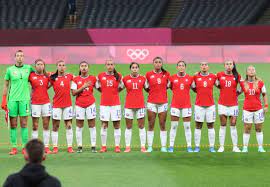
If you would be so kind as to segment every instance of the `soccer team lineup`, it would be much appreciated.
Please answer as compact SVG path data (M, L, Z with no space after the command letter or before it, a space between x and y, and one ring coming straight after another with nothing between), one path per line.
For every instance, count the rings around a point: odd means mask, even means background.
M175 152L175 142L178 126L182 123L184 131L186 148L187 152L200 152L202 131L204 125L208 130L209 152L225 152L226 126L229 126L232 145L232 152L240 152L247 153L252 128L256 130L258 152L266 152L263 146L263 125L268 108L268 101L266 87L263 80L258 77L254 66L248 65L244 74L237 71L236 62L232 60L224 60L223 71L217 72L210 72L208 61L202 61L197 72L191 75L187 73L188 63L184 60L179 60L175 65L177 72L169 72L163 67L164 61L161 57L155 57L152 62L152 69L147 70L145 75L140 74L140 64L132 61L129 66L130 73L125 76L118 72L113 58L109 58L104 62L105 70L96 76L89 74L90 64L86 61L81 61L78 67L79 75L68 74L66 60L57 60L55 72L46 71L46 63L41 59L37 59L32 66L24 63L24 53L21 49L14 54L15 63L7 68L4 77L3 97L1 107L5 111L10 140L10 155L15 155L19 153L25 154L25 145L29 139L40 138L38 129L40 119L42 126L42 137L45 147L45 154L57 154L60 150L58 140L58 132L61 122L64 122L66 135L67 153L82 153L84 149L83 140L83 132L84 122L88 123L89 131L91 152L98 152L103 153L107 152L107 143L108 127L113 124L114 150L115 154L122 152L128 153L132 151L132 130L137 127L139 131L140 149L141 153L156 151L153 146L154 134L154 128L158 123L160 130L160 152ZM239 146L239 138L237 130L243 128L243 146ZM216 146L216 132L214 125L219 120L220 124L218 135L218 146ZM96 106L96 99L94 93L95 88L100 94L100 106ZM20 126L21 146L17 142L17 130ZM121 102L119 92L125 92L125 103ZM27 125L31 115L31 134L29 136ZM214 89L218 89L219 97L217 102L213 94ZM51 104L48 90L53 89L53 99ZM125 148L121 147L121 135L124 136ZM125 131L121 130L121 120L125 121ZM191 95L192 91L196 96L195 103L192 102ZM196 127L192 133L191 123L193 119ZM100 134L101 144L97 145L97 134ZM168 102L168 91L172 94L171 103ZM96 128L96 123L100 119L100 129ZM239 102L243 102L243 108L238 106ZM236 125L239 119L243 125ZM75 123L76 128L74 133L72 127ZM75 102L73 107L72 97L75 97ZM237 97L243 95L243 101ZM73 136L77 142L73 145ZM170 117L170 125L166 119ZM243 116L239 115L241 109ZM191 146L193 141L196 146ZM76 144L76 150L72 149ZM52 120L52 127L49 126ZM134 125L135 120L138 125Z

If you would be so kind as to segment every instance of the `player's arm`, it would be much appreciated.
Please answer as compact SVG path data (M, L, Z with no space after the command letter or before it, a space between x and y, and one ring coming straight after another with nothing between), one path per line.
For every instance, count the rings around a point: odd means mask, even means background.
M193 92L197 93L196 89L196 85L194 81L193 81L191 85L191 88Z
M124 90L125 87L122 79L121 79L118 86L118 92L122 92L120 91Z
M5 80L4 85L3 91L2 102L1 107L3 110L7 110L7 96L9 84L9 80Z
M72 81L71 89L72 91L72 95L75 96L79 95L82 91L83 93L83 90L91 85L91 82L89 81L84 83L84 85L78 89L77 88L77 84Z
M150 88L149 90L149 84L147 80L146 79L144 86L144 90L147 92L149 92Z
M262 89L262 93L264 104L264 113L268 112L268 99L265 86L263 86Z
M96 77L95 89L96 88L100 93L101 91L101 84L98 77Z

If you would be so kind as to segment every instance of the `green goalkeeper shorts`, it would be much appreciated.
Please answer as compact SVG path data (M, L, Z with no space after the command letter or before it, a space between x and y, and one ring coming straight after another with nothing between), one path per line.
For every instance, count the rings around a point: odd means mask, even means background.
M29 116L30 114L30 101L8 101L9 116L11 117L24 116Z

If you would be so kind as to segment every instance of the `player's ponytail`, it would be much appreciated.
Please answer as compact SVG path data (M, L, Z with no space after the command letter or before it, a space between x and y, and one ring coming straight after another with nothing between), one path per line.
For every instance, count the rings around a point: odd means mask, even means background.
M163 59L160 57L158 56L154 58L153 61L154 63L156 60L160 60L162 63L161 70L163 74L164 74L168 71L164 69L163 66Z
M113 72L114 74L115 79L116 77L116 81L119 81L120 80L120 76L116 69L114 68Z
M50 76L50 79L54 81L55 81L58 76L58 68L57 71L53 74ZM58 62L57 60L57 65L61 62L65 62L63 60L59 60Z
M236 82L239 82L239 74L237 70L235 62L233 61L234 68L233 66L232 72L234 76Z

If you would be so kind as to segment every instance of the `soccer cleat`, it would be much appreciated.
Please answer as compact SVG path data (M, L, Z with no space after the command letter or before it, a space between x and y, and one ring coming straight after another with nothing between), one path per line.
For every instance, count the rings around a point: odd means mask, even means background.
M214 148L215 147L210 147L209 150L209 152L214 153L216 152Z
M52 154L52 151L50 151L49 147L45 147L44 150L45 154Z
M10 152L9 151L9 155L16 155L18 152L17 148L12 148Z
M114 152L116 153L120 153L121 151L119 146L115 146Z
M145 147L143 147L145 146L141 147L141 152L143 153L147 152Z
M68 147L67 152L70 153L74 153L74 151L72 147Z
M147 150L148 153L150 153L154 150L153 149L150 145Z
M220 147L217 152L221 152L219 153L224 152L224 146L220 146Z
M104 153L108 151L107 150L106 146L102 146L100 152L100 153Z
M124 152L127 153L131 152L131 150L130 146L126 146L126 148Z
M248 148L247 147L243 147L242 152L243 153L247 153L248 152Z
M195 153L200 152L200 147L195 147L194 152L197 152Z
M24 148L22 148L22 152L21 152L24 156L26 153L26 149Z
M187 147L187 152L189 153L193 152L192 147Z
M91 152L93 153L97 153L96 147L92 146L94 147L91 147Z
M239 152L238 153L242 151L236 146L232 148L234 149L231 151L235 152Z
M163 152L168 152L166 147L162 147L160 151Z
M77 153L82 153L83 151L81 146L79 146L77 150Z
M169 147L168 151L169 153L173 153L174 152L174 148L173 147Z
M263 147L259 147L258 150L258 152L264 152L262 153L266 152Z
M53 147L52 155L53 154L57 154L58 152L58 147Z

